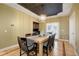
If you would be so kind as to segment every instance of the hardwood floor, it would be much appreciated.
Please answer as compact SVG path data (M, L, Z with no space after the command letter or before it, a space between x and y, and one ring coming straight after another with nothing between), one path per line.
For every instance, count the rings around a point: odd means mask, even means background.
M53 48L52 52L49 52L49 56L75 56L76 55L73 48L72 47L67 41L57 40L55 42L54 50ZM15 48L4 51L2 51L0 52L0 56L19 56L19 47L18 46L16 47ZM26 56L26 54L22 55L25 56Z

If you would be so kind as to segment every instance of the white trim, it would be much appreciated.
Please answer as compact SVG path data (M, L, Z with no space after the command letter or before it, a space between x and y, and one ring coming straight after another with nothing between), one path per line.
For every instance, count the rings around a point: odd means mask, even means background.
M40 17L36 14L25 8L16 3L5 3L5 5L9 6L16 9L17 10L18 10L22 12L24 12L24 13L36 18L38 18Z
M11 46L0 49L0 51L4 51L9 49L14 48L18 46L18 44L14 44L16 45L11 45Z

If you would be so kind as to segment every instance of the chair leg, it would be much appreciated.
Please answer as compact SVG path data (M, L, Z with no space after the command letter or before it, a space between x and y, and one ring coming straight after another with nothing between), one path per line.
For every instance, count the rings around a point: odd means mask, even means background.
M45 52L48 57L48 50L45 51L47 52Z
M39 53L39 45L37 44L36 54Z
M37 50L35 50L35 54L37 57Z
M26 52L27 56L29 56L29 52L28 51Z
M20 50L20 57L21 55L21 48Z
M37 57L37 48L38 47L34 48L35 54Z

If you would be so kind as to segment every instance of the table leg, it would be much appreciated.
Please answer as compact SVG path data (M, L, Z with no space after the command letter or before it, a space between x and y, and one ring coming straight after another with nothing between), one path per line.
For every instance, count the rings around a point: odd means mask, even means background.
M39 56L43 56L43 43L39 43Z

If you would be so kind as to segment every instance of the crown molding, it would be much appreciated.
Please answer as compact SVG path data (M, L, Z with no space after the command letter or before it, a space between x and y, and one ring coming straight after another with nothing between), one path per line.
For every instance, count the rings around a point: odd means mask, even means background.
M9 6L13 8L14 8L19 11L24 12L24 13L36 18L38 18L40 17L36 14L25 8L16 3L5 3L5 5Z

